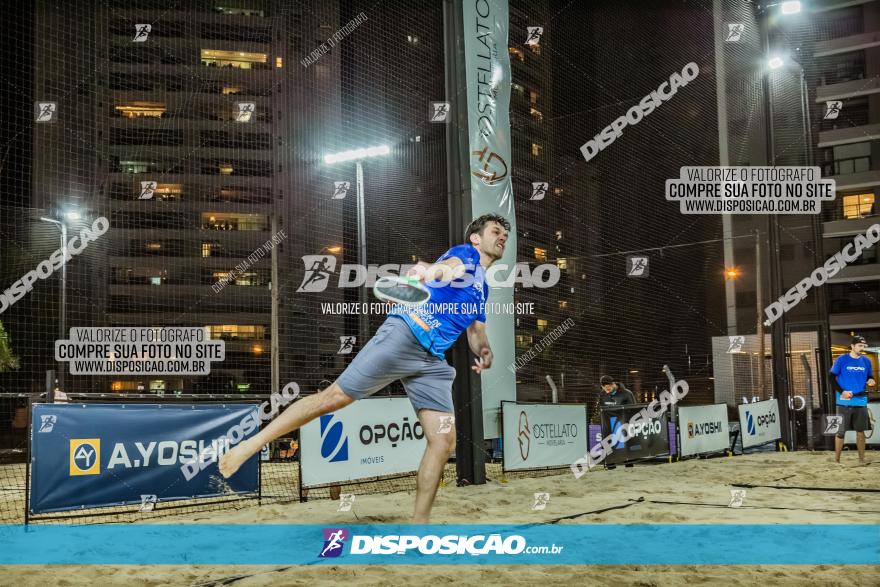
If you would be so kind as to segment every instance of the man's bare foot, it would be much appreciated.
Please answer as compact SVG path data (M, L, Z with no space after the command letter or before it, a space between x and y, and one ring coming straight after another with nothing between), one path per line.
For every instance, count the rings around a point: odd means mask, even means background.
M248 443L250 441L244 441L239 444L226 453L221 456L219 463L219 469L221 474L224 478L228 478L234 474L247 459L251 457L254 453Z
M870 465L872 461L869 459L860 459L859 461L859 465L861 466L865 466Z

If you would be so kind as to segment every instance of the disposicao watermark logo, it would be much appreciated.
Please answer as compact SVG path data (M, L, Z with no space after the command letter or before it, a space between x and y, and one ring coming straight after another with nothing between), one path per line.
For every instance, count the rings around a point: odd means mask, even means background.
M528 263L517 263L504 279L500 276L511 267L504 264L494 264L485 271L486 283L491 287L512 287L517 284L523 287L549 288L555 286L560 280L561 272L557 264L549 263L537 265L533 270ZM374 265L344 264L339 267L338 279L336 286L340 288L374 287L377 280L383 277L406 275L409 270L420 266L413 264L392 264ZM305 270L301 284L296 291L300 293L316 293L325 291L336 271L336 257L332 255L304 255L302 259ZM448 278L424 283L427 287L443 287L464 288L474 286L474 275L467 272L477 269L473 264L464 264L465 273L459 278L450 281L452 268L449 268ZM440 264L441 268L448 267Z
M15 282L0 295L0 314L33 289L34 283L39 279L44 280L48 278L58 269L67 263L74 255L78 255L84 251L88 244L106 233L110 225L109 220L105 217L99 217L93 223L91 227L82 229L79 235L71 238L65 246L54 251L47 260L42 261L35 269L30 271L21 278Z
M664 365L664 371L669 379L671 391L665 390L660 393L659 399L655 400L636 414L625 424L612 423L612 433L606 436L585 455L570 465L571 470L578 479L585 474L585 470L589 470L598 465L609 455L613 452L613 448L623 446L625 442L635 436L661 432L656 428L659 423L655 421L667 410L670 405L674 405L686 396L689 390L687 382L683 380L675 381L671 371Z
M764 310L767 318L763 325L769 326L806 297L811 288L821 286L846 267L848 263L856 261L864 250L871 247L880 240L880 224L874 224L867 229L864 234L859 234L839 252L828 258L822 266L817 268L808 276L802 279L777 300L769 304Z
M612 144L623 133L623 129L628 125L635 125L661 105L675 95L680 87L684 87L699 75L699 67L694 61L685 65L681 73L676 72L671 75L668 81L662 82L655 91L651 92L640 100L639 104L632 107L624 115L619 117L592 139L587 142L579 148L588 162L600 152Z

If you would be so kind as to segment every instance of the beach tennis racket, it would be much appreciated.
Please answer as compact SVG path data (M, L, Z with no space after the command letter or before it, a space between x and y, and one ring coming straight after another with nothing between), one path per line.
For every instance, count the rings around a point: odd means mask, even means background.
M420 282L417 277L386 276L377 280L372 291L379 300L414 308L420 306L425 303L430 299L430 292L426 286Z

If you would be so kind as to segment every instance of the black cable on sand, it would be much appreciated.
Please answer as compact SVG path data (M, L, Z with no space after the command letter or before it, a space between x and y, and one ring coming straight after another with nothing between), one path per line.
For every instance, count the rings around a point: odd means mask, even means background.
M846 492L880 493L880 489L872 488L833 488L817 487L795 486L756 485L754 484L743 484L731 483L731 486L745 488L761 488L784 489L789 489L813 491Z

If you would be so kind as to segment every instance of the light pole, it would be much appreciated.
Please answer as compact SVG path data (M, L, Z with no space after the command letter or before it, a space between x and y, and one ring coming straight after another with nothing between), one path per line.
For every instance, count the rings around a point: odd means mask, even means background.
M62 340L66 337L65 331L66 323L66 310L67 254L63 255L64 262L61 267L60 303L59 326L59 339ZM79 220L80 216L79 213L71 211L62 215L62 220L58 220L40 216L40 220L52 223L60 226L61 232L61 248L63 252L67 246L67 226L63 219L65 218L74 221ZM59 388L64 391L65 380L64 373L64 362L58 362L57 368ZM47 393L47 403L54 403L54 385Z
M360 266L366 268L365 206L364 201L363 169L362 160L371 157L384 156L390 154L390 148L386 145L356 149L333 154L325 155L324 160L326 164L331 164L354 161L356 165L357 232L358 252L357 259ZM368 336L369 323L367 312L359 314L359 337L361 348ZM366 305L366 287L361 287L359 291L358 299L362 308Z

